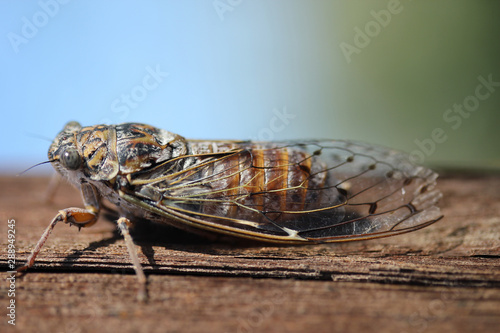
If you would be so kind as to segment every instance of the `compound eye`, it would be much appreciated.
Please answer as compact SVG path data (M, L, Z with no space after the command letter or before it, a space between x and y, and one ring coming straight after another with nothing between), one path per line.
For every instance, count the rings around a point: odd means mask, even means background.
M64 166L68 169L72 170L76 170L80 167L81 163L81 159L79 154L77 150L74 148L69 148L65 150L64 150L60 157L60 160L63 165Z

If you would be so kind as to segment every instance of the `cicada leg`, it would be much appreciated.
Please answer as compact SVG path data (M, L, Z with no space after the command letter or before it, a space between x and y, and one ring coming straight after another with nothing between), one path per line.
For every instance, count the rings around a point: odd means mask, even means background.
M24 271L33 266L36 258L42 247L57 223L61 222L68 223L71 225L75 225L80 228L85 227L89 227L96 223L100 209L100 196L98 190L91 184L85 182L81 184L81 191L83 199L85 205L85 209L81 208L68 208L60 211L54 218L46 229L32 252L25 265L17 269L18 273Z
M97 220L97 214L85 209L79 208L66 208L68 209L61 210L54 218L49 225L45 230L37 244L33 250L27 261L25 265L17 269L17 272L21 272L26 270L34 265L35 260L42 247L57 223L60 222L69 223L78 226L79 228L83 227L87 227L93 225Z
M85 227L89 227L96 223L100 209L100 196L98 191L95 187L88 183L81 183L81 189L82 195L85 206L85 209L81 208L68 208L60 211L54 218L44 232L27 260L25 265L17 269L17 272L23 272L34 265L35 259L57 223L62 222L74 225L80 228ZM129 227L132 223L127 219L123 217L117 221L120 230L123 236L137 276L140 286L139 285L138 299L144 302L147 298L147 291L146 286L147 280L138 258L132 238L129 231Z
M57 173L54 173L51 178L48 186L47 187L43 198L46 203L52 203L56 192L58 188L62 181L62 177Z
M135 272L138 279L139 285L138 295L138 300L142 302L147 300L147 281L146 277L144 273L137 254L135 245L129 231L129 226L131 226L131 222L126 218L122 217L117 220L118 227L122 234L130 257L132 261Z

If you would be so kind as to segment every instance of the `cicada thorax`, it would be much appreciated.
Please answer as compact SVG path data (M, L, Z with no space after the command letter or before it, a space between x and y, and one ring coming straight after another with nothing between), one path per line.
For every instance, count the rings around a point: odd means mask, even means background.
M148 125L131 123L116 125L101 125L84 127L73 133L76 145L84 164L84 171L89 178L96 181L111 180L119 174L128 174L145 170L152 166L187 152L187 147L184 139L180 136Z
M126 123L124 124L116 125L118 160L120 167L120 173L127 174L138 172L146 170L152 166L187 153L187 147L185 139L178 135L149 125L133 123Z

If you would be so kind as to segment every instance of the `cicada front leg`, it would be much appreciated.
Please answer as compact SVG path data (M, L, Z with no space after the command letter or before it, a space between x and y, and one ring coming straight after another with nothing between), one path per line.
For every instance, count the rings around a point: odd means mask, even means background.
M77 226L79 228L89 227L96 223L100 210L100 196L98 191L95 187L88 183L81 183L81 190L85 208L76 208L74 207L61 210L54 218L44 232L28 259L25 265L17 269L17 272L23 272L34 265L35 259L57 223L62 222ZM134 244L129 231L129 227L132 223L127 219L122 217L117 222L120 230L123 236L137 276L140 285L138 295L139 300L143 301L147 299L146 284L147 281L135 250Z
M46 229L29 257L25 265L17 269L18 273L24 271L33 266L35 261L36 257L55 226L59 222L69 223L82 227L88 226L94 224L98 217L93 213L81 208L68 208L63 210L60 210Z
M82 183L81 188L82 194L85 205L85 208L77 208L73 207L60 210L45 230L40 239L27 260L25 265L17 269L18 273L26 270L34 265L35 259L57 223L62 222L77 226L79 228L92 226L97 220L100 209L100 198L97 189L93 186L87 183Z

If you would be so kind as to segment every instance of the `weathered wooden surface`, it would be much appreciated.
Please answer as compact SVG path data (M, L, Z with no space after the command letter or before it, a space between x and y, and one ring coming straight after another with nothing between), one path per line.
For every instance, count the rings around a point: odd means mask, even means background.
M138 250L149 280L150 302L141 305L135 301L136 283L124 243L111 224L102 219L94 227L78 231L65 225L57 226L41 252L34 267L24 276L16 279L16 329L25 331L78 332L108 331L137 332L179 332L183 331L250 332L272 331L281 332L379 331L390 332L500 332L500 176L453 176L441 178L438 184L444 195L441 206L446 218L426 229L400 236L363 242L297 247L255 246L251 247L209 242L149 225L139 228L135 236L140 246ZM45 203L43 199L49 179L0 177L0 242L2 246L0 261L2 270L6 270L7 219L14 218L16 222L16 242L18 265L22 263L58 209L81 205L79 193L65 185L60 187L51 203ZM9 300L7 284L1 284L0 305L4 313ZM6 316L2 315L0 331L13 330Z

